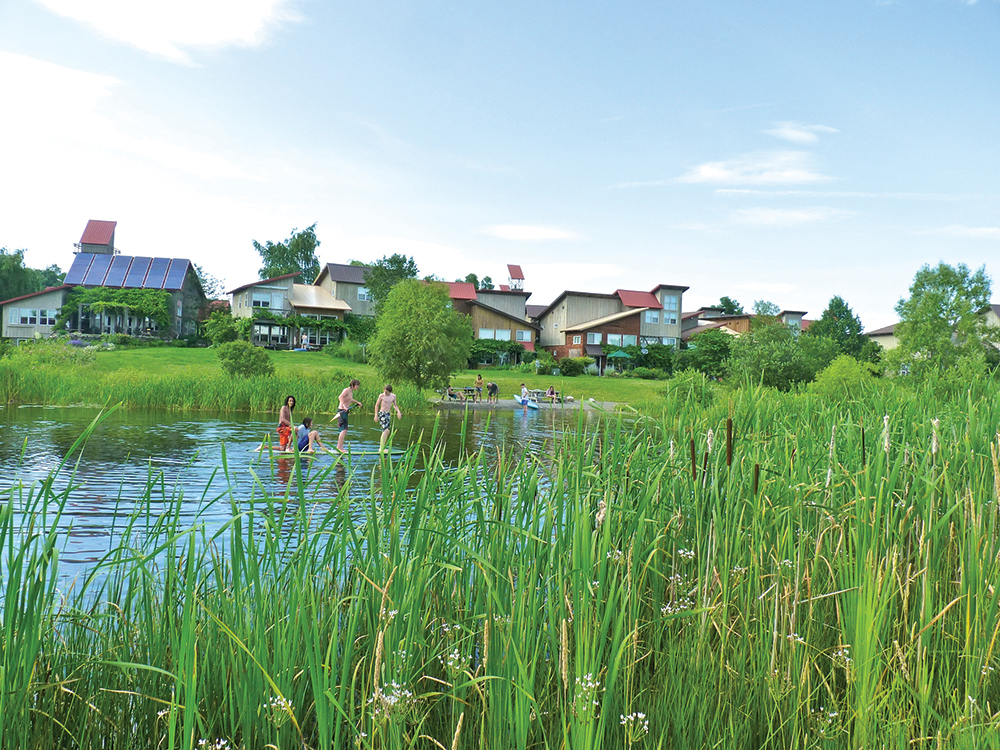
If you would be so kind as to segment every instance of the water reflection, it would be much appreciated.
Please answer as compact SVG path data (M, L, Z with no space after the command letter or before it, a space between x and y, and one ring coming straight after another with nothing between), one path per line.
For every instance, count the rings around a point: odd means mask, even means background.
M180 508L180 527L203 523L209 535L231 519L233 514L273 497L297 499L300 484L312 514L321 517L330 512L330 502L367 500L373 485L378 486L380 428L372 421L358 420L348 435L349 458L339 462L326 455L298 462L254 452L265 436L274 441L274 419L248 415L194 416L158 411L116 411L104 416L82 449L71 450L81 434L101 413L89 407L20 406L0 409L0 493L19 486L23 497L54 472L53 489L57 492L72 488L61 523L66 535L60 558L64 567L81 569L91 565L116 544L128 520L140 512L145 518L128 531L139 535L165 511ZM489 456L523 451L551 453L561 431L576 428L578 422L598 419L593 413L544 409L536 411L507 410L469 411L455 409L397 420L393 441L396 448L416 447L423 457L435 448L446 463L454 463L467 452L484 451ZM318 424L324 440L332 444L336 439L335 424ZM416 461L415 473L422 471L422 461Z

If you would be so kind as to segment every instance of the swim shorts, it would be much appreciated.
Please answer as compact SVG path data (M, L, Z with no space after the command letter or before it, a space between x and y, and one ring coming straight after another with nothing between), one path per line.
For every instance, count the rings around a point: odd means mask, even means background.
M390 412L379 411L378 415L378 419L380 424L383 431L390 429L391 423L391 416Z
M339 409L337 413L338 415L338 427L340 431L344 431L348 429L348 417L349 413L348 410Z
M292 430L290 426L286 425L279 425L277 429L279 440L279 448L284 451L290 443Z

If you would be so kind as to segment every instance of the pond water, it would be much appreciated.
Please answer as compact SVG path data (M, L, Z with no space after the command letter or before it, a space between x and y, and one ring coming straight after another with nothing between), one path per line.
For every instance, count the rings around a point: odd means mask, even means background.
M58 524L65 532L59 563L66 576L78 573L99 560L114 544L126 519L138 509L155 514L158 507L179 502L182 528L198 523L218 528L232 517L231 503L244 508L267 495L284 495L295 475L295 460L272 460L255 451L265 437L276 442L274 416L184 414L152 411L118 410L104 416L85 445L74 453L73 444L102 411L87 407L22 406L0 407L0 497L5 501L12 490L16 502L63 465L52 481L56 492L71 486L70 499ZM418 443L429 448L434 429L446 462L455 462L464 452L542 450L559 432L599 418L596 413L554 409L531 411L500 409L487 411L443 410L438 414L407 415L397 422L393 447L406 448ZM369 413L353 414L347 442L352 460L336 463L329 455L302 462L307 500L327 503L345 488L349 497L367 497L372 473L378 470L379 429ZM315 425L327 446L336 445L337 432L329 417L320 416ZM149 501L143 497L152 480L155 486ZM225 498L225 502L209 503L214 498Z

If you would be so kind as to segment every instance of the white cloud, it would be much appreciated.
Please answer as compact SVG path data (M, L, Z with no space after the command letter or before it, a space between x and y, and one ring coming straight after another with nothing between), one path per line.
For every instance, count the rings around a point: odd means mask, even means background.
M849 215L850 212L828 207L812 207L792 209L754 207L735 211L732 216L732 220L737 223L759 226L792 226L827 221Z
M102 154L115 154L141 158L165 168L207 179L252 177L247 170L209 151L189 148L167 134L156 134L155 124L145 123L138 127L133 120L127 129L120 124L132 118L115 109L113 93L119 82L115 78L72 69L16 54L0 51L0 97L9 111L18 113L18 117L8 118L4 125L7 139L18 144L17 152L4 157L7 173L30 172L42 160L54 162L56 154L65 149L60 167L64 169L70 164L85 161L89 155L99 160Z
M498 238L519 241L574 240L583 238L577 233L555 228L547 227L519 225L494 225L483 230L483 231Z
M942 229L941 233L952 236L958 237L996 239L1000 241L1000 227L969 227L958 225L952 225Z
M284 23L298 20L299 16L292 8L290 0L174 0L170 2L137 2L133 0L36 0L53 12L91 26L104 36L176 62L189 63L190 59L184 48L207 48L233 46L254 47L264 44L274 28Z
M814 170L812 157L809 153L800 151L768 151L747 154L734 159L723 161L707 162L692 168L687 174L676 179L679 183L711 183L757 185L806 183L827 181L833 179Z
M822 125L807 125L794 122L787 121L774 123L773 127L762 132L781 139L800 144L814 143L818 140L819 134L838 133L837 129Z
M877 198L911 200L946 201L980 200L985 196L972 194L919 193L897 192L834 191L802 190L765 190L745 188L719 188L714 191L719 195L750 195L762 197L784 197L788 196L830 198Z

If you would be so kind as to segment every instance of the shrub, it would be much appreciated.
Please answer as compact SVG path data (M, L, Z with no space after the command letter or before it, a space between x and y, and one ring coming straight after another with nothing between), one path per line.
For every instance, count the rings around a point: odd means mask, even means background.
M203 324L205 335L213 344L217 345L235 340L239 337L240 331L236 320L229 310L221 311L217 311L213 312L207 321Z
M815 381L810 385L810 389L819 394L830 397L841 397L847 395L858 396L865 384L870 384L873 380L872 370L873 366L867 363L863 363L848 355L840 355L826 368L818 374Z
M232 377L250 377L273 376L275 369L268 354L263 348L252 345L248 342L239 340L225 343L218 347L218 355L222 369Z
M188 341L184 339L175 339L170 342L170 346L181 348L184 348L188 346Z
M702 406L707 406L714 400L716 387L703 372L692 369L687 369L675 373L667 382L664 395L669 398L675 398L685 402L700 404Z
M580 358L571 358L567 357L559 360L559 366L560 374L566 377L575 377L583 374L585 366Z
M367 363L366 347L348 338L344 338L340 343L327 345L322 351L336 357L344 359L357 363Z
M662 377L662 372L651 368L643 367L635 367L630 371L629 375L634 378L650 380L658 379Z

